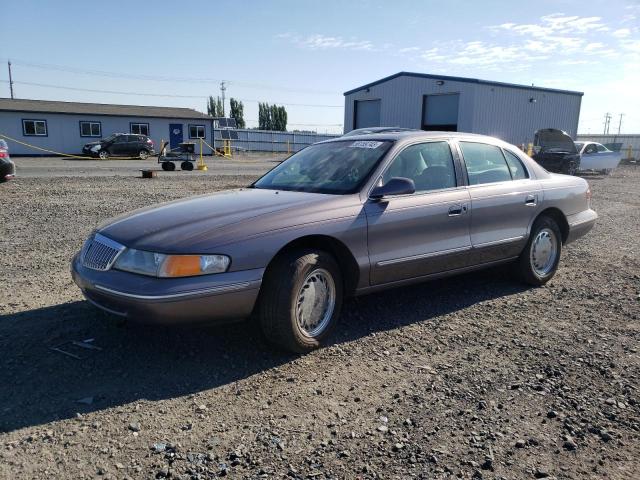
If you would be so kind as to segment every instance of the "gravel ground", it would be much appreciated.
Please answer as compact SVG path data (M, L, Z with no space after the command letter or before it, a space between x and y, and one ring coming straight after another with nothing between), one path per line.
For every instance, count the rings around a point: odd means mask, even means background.
M590 177L599 222L590 235L566 248L557 276L544 288L528 288L511 281L503 268L347 300L332 346L303 357L272 351L247 324L212 328L161 329L123 324L87 304L69 278L68 261L95 224L106 218L143 205L248 183L253 178L210 169L207 175L166 175L154 180L97 176L17 179L0 187L0 277L0 477L5 478L310 478L485 478L632 479L640 477L640 207L640 167L621 167L611 177ZM85 349L71 342L87 340L98 349Z

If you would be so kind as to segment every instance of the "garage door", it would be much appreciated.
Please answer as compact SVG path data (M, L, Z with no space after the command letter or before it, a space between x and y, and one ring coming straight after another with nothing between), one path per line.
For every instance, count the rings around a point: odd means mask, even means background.
M459 98L459 94L453 94L425 95L423 102L423 122L422 130L449 131L457 131Z
M377 100L355 101L354 107L355 109L355 122L354 129L369 127L376 127L380 126L380 112L381 100Z

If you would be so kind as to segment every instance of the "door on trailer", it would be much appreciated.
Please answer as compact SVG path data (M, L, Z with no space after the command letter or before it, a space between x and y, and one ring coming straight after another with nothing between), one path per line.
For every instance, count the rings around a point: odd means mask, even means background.
M170 148L175 149L179 147L179 144L183 142L183 124L169 124L170 137L169 135L170 141Z

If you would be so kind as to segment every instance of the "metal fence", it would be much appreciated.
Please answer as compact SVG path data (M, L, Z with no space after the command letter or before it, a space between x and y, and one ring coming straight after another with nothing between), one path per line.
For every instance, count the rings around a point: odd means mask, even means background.
M283 153L292 152L296 152L311 144L341 136L336 134L320 134L312 132L289 132L243 129L232 130L237 133L238 139L231 139L231 148L235 151L249 151L276 152ZM222 148L223 144L223 131L216 129L214 132L215 148Z
M640 134L622 134L618 135L614 134L602 135L578 134L576 141L591 141L603 144L609 148L621 152L623 160L640 160Z

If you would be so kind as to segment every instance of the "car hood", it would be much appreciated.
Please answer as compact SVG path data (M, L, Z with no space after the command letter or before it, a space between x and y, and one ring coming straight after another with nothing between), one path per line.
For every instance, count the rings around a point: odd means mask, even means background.
M208 253L215 247L272 231L312 222L353 215L357 214L357 194L347 196L247 188L188 198L145 208L109 220L97 229L100 233L128 247L163 253Z
M93 142L84 143L86 144L84 146L88 147L92 146L99 145L103 142L100 141L95 141Z
M549 151L569 153L577 153L574 141L567 133L561 130L548 128L550 129L543 129L536 131L534 139L534 146L539 147L541 151Z

